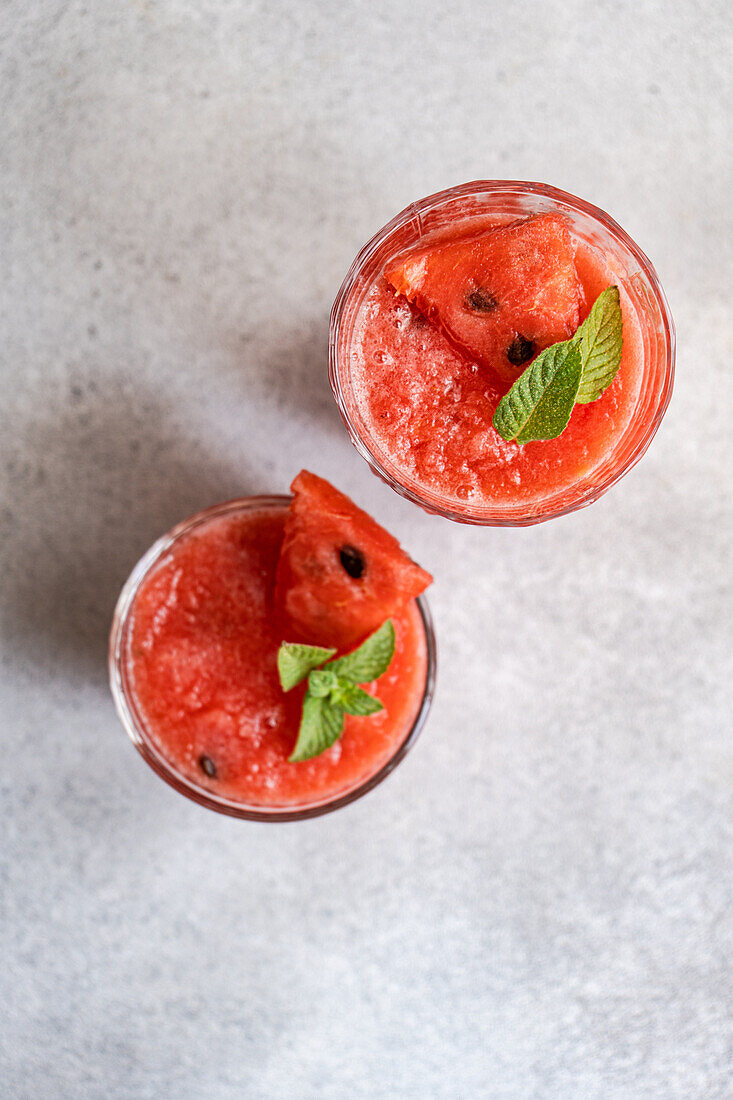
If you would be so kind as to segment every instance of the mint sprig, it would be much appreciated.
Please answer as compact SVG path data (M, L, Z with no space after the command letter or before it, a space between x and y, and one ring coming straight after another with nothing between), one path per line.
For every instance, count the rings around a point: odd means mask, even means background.
M387 669L394 655L395 635L392 620L388 620L353 652L335 660L328 660L337 650L284 642L278 653L278 670L282 689L287 692L307 677L308 681L296 744L288 761L299 762L315 757L330 747L342 734L345 715L369 716L383 709L382 702L357 685L377 680Z
M622 348L622 318L618 286L609 286L598 296L588 316L569 340L559 342L542 351L515 382L496 407L493 422L496 431L507 441L516 440L519 444L557 438L566 427L575 404L595 401L613 381L620 367Z

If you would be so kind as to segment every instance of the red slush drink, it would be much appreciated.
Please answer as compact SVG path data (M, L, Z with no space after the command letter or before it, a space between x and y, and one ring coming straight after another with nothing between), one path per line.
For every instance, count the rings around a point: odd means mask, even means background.
M331 748L311 760L288 762L297 737L304 685L285 695L278 680L277 654L285 629L274 605L275 580L288 511L288 498L249 498L212 509L181 526L141 563L121 598L113 641L113 688L124 724L150 764L176 787L204 804L243 816L267 818L306 816L349 800L371 786L398 761L415 736L427 708L432 680L432 640L425 604L412 599L391 615L396 637L395 653L389 668L369 689L383 702L384 710L367 717L346 716L342 736Z
M539 185L476 183L431 197L407 209L365 246L345 282L333 309L330 354L331 383L352 438L375 470L402 493L431 510L461 521L494 524L532 523L571 510L597 498L644 452L663 414L671 391L674 349L673 324L653 268L627 235L604 213L562 192ZM492 423L497 404L523 368L520 333L507 334L505 343L477 359L469 342L462 344L441 323L399 291L409 283L393 273L419 269L425 255L465 239L506 239L508 246L497 252L495 280L501 283L512 263L511 234L547 219L564 225L578 289L577 309L566 309L566 324L559 323L560 307L567 305L564 286L556 289L559 262L549 245L545 269L526 273L537 282L530 295L547 313L558 304L544 343L526 342L530 355L555 341L569 338L603 290L613 284L619 287L623 322L622 363L613 382L597 401L575 405L568 426L557 438L522 444L501 438ZM488 313L497 301L485 290L460 286L466 320ZM506 358L517 350L521 350L516 364Z

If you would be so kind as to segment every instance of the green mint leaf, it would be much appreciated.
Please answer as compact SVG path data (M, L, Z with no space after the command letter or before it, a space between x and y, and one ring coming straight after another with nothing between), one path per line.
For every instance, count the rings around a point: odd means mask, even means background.
M336 653L336 649L300 644L283 642L278 650L277 663L280 683L284 693L289 691L308 676L309 672L321 665Z
M392 622L388 619L354 651L329 663L327 669L337 673L341 677L355 684L368 683L379 678L387 669L394 655L395 643L395 634Z
M516 381L499 403L494 414L493 424L498 433L507 441L515 440L521 444L533 441L557 438L567 425L577 396L582 374L581 344L574 337L569 341L560 342L542 351Z
M327 699L314 696L307 691L304 699L302 715L295 747L289 758L289 762L301 762L317 756L332 746L340 736L343 729L344 719L343 709L333 706Z
M337 690L339 686L339 678L337 674L329 669L318 669L311 672L308 677L308 690L310 694L318 698L324 698L333 695ZM334 702L333 697L330 701Z
M338 693L339 704L347 714L358 716L367 716L375 714L384 708L380 700L358 687L343 680L342 685Z
M610 286L598 296L588 316L576 332L574 341L580 337L583 366L581 382L576 398L576 403L585 404L595 401L611 383L617 374L621 361L623 334L623 325L618 286Z

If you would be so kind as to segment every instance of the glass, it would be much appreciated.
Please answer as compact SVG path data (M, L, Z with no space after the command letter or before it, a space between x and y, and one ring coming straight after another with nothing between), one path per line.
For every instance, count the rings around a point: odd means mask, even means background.
M423 596L417 600L425 634L427 663L425 686L417 714L410 729L387 761L372 775L340 793L304 804L276 806L249 805L226 798L198 785L175 769L155 744L136 705L126 661L127 644L131 609L143 581L175 543L212 519L243 512L273 508L287 509L291 497L278 495L242 498L216 505L185 520L155 542L133 569L120 594L114 613L109 643L108 663L111 689L118 715L127 733L142 756L154 771L180 793L208 808L234 817L258 821L293 821L317 816L337 809L361 797L380 783L393 771L417 740L427 718L434 692L437 658L435 634L429 608Z
M604 211L568 193L543 184L514 181L476 181L432 195L410 205L374 235L356 257L338 293L331 312L329 339L329 375L332 391L353 444L378 476L403 496L431 512L459 522L497 526L524 526L563 515L594 502L642 458L661 422L672 394L675 356L675 326L663 290L651 262L625 231ZM418 246L427 234L465 219L490 216L517 218L541 212L559 212L569 220L573 236L605 252L619 272L641 323L644 347L643 377L634 416L601 463L591 473L535 502L511 504L460 503L445 499L399 469L373 437L358 407L350 372L352 331L362 301L390 258Z

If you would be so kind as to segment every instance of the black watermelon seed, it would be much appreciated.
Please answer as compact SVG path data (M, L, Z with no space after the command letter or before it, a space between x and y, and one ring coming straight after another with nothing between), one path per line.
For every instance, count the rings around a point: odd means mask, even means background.
M213 761L209 756L202 754L198 760L199 765L204 773L210 778L216 778L217 774L217 768Z
M481 313L488 313L498 308L499 303L497 298L487 290L479 287L474 289L468 293L465 298L466 305L471 311Z
M518 334L507 349L506 353L510 363L516 366L520 366L529 360L533 355L535 351L535 346L534 342L519 334Z
M350 545L345 545L339 549L339 557L344 570L354 579L360 579L366 570L366 562L363 553L358 549Z

